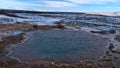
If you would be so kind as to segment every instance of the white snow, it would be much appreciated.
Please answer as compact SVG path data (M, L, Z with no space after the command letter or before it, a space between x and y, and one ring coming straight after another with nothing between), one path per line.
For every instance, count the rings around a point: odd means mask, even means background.
M117 24L120 24L120 18L118 17L108 17L110 16L106 17L98 15L94 15L80 14L40 14L24 13L16 13L14 14L20 17L11 17L4 15L0 15L0 23L7 24L12 24L17 22L34 24L41 25L55 25L55 22L58 21L63 20L64 23L67 23L68 22L80 25L87 25L85 24L89 25L89 24L94 26L94 25L98 24L96 25L105 25L103 24L110 26L108 25L113 26L119 27L120 25ZM104 28L108 28L110 27L102 26L100 27ZM113 23L117 23L116 25ZM93 14L95 13L90 13ZM97 13L100 14L102 13ZM106 14L108 13L103 13ZM116 14L118 14L117 12Z
M56 21L60 21L62 19L57 18L45 17L37 15L23 14L15 14L21 17L27 17L25 18L24 18L11 17L4 15L0 15L0 23L7 24L12 24L18 22L26 22L31 24L44 25L56 25L54 24Z
M22 31L8 31L6 32L0 32L0 41L2 41L2 38L8 36L13 36L23 33Z
M102 15L115 16L120 16L120 12L87 12L85 13L92 14L97 14Z

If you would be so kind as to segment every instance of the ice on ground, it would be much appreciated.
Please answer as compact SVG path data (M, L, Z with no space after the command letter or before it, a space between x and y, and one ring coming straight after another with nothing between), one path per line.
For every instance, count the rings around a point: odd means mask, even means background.
M49 14L51 13L46 14L42 14L41 12L41 14L25 13L15 13L15 15L19 16L19 17L11 17L4 15L0 15L0 23L3 24L13 24L17 22L26 23L32 24L43 25L55 25L56 20L57 21L61 21L61 20L65 23L71 23L79 25L88 26L93 26L91 27L100 26L103 28L110 28L115 27L120 28L120 24L119 20L120 22L120 17L118 16L105 16L92 14L88 14L82 13L84 14L80 13L82 14L62 14L64 13L52 14L53 13ZM20 17L21 17L22 18L18 18Z
M1 42L3 37L11 36L15 36L24 32L20 31L8 31L6 32L0 32L0 40Z
M56 21L60 21L61 19L58 18L44 17L43 16L33 15L33 16L30 15L30 16L28 15L28 16L25 16L25 15L21 14L22 17L27 17L27 18L15 18L15 17L10 17L5 15L0 15L0 22L1 24L13 24L17 22L21 22L21 23L23 22L23 23L25 22L25 23L29 23L29 24L37 24L37 25L55 25L54 23L55 23ZM19 14L20 15L20 14ZM22 16L23 15L23 16Z
M98 14L102 15L115 16L120 16L120 12L87 12L85 13L92 14Z

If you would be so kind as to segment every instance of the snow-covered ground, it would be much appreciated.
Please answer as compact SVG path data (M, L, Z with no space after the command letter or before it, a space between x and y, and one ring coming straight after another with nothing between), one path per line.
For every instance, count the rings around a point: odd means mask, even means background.
M8 31L6 32L1 32L0 35L0 40L1 42L3 37L11 36L15 36L24 32L20 31Z
M93 27L108 28L115 28L113 27L118 28L120 28L120 16L119 18L120 13L89 13L85 14L87 13L72 14L58 13L55 14L49 13L44 14L42 13L35 14L33 13L11 13L20 17L13 17L7 16L3 14L0 14L0 23L7 24L11 24L19 22L26 23L41 25L55 25L55 22L60 21L62 21L64 23L70 23L78 25L87 26ZM108 14L111 14L111 16L108 16ZM103 14L107 15L105 16L103 16ZM100 14L102 15L99 15ZM117 15L119 16L116 16Z
M102 15L115 16L120 16L120 12L87 12L85 13L92 14L98 14Z
M20 14L16 14L21 17L25 17L25 18L11 17L4 15L0 15L0 23L3 24L13 24L18 22L25 23L35 24L40 25L55 25L53 24L57 21L61 21L59 20L61 19L57 18L45 17L36 15L32 15L26 14L28 15Z

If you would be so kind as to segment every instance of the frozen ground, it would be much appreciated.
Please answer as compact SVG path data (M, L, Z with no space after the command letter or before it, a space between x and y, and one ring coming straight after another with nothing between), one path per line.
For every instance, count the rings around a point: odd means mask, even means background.
M112 68L120 68L120 64L119 66L120 60L120 54L117 53L120 53L120 42L114 39L117 36L115 35L120 35L120 14L119 12L115 13L46 13L48 12L44 13L43 12L39 13L34 13L20 12L22 13L18 12L10 12L10 14L8 14L9 12L7 14L2 13L2 15L0 12L0 24L6 24L10 25L8 24L22 23L26 23L40 25L47 25L52 26L57 24L55 23L63 23L61 24L67 28L67 30L72 30L79 31L81 30L89 32L92 31L97 31L108 30L112 29L116 30L116 33L114 34L107 33L107 34L91 33L92 34L99 36L105 39L109 40L109 43L112 43L114 47L115 48L113 48L109 50L109 46L108 44L106 51L107 49L109 53L109 57L107 54L107 57L105 57L111 59L113 64L114 64L115 67ZM1 31L0 36L0 41L2 41L2 37L5 36L17 35L18 34L23 32L21 31L9 31L11 30L4 32L2 33ZM116 58L117 56L117 60Z
M12 14L11 16L4 14L0 14L0 23L3 24L11 24L19 22L24 23L36 24L41 25L55 25L55 23L59 21L63 23L70 23L78 25L93 27L101 28L105 29L110 28L120 28L120 13L116 13L116 16L115 13L44 13L40 12L42 13L10 13ZM101 14L103 15L98 15ZM17 16L19 17L14 17Z
M2 38L9 36L15 36L24 32L20 31L8 31L6 32L0 32L0 41L2 41Z
M20 13L16 14L17 15L21 17L25 17L26 18L22 18L12 17L4 15L0 15L0 23L3 24L13 24L18 22L25 23L35 24L40 25L55 25L53 24L57 21L60 21L60 19L56 18L46 17L35 15L26 14L28 15L24 14L26 15L22 14L18 14Z
M85 13L92 14L97 14L102 15L115 16L120 16L120 12L87 12Z

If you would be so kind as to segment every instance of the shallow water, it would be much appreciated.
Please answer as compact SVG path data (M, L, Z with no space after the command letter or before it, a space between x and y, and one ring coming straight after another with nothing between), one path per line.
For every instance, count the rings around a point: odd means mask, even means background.
M82 31L74 31L58 30L51 30L47 31L40 31L32 32L28 34L29 40L28 40L24 43L23 44L19 44L16 48L14 48L12 53L9 55L18 58L23 61L27 62L28 61L38 61L38 60L54 62L59 63L76 63L82 60L96 60L101 56L103 55L105 47L107 44L107 42L103 39L99 37L93 35L89 33Z

